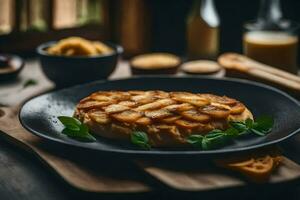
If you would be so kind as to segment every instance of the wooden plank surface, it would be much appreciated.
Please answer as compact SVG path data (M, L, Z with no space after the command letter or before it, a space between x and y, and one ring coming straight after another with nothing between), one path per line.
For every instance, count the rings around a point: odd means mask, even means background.
M18 107L9 107L0 109L0 130L2 130L2 135L10 141L18 145L23 149L32 153L40 159L65 181L74 187L86 192L103 193L142 193L149 192L152 188L144 180L145 174L135 168L132 163L124 160L110 161L106 157L90 154L87 156L79 151L61 146L50 144L26 131L22 127L17 117ZM245 180L235 174L231 174L223 171L207 169L199 167L195 170L188 169L175 163L176 169L150 162L139 163L139 167L159 182L173 189L183 191L205 191L215 189L221 189L230 187L243 186L246 184ZM0 88L0 102L6 102L5 104L17 105L34 94L48 90L54 86L51 82L44 80L37 86L30 88L21 95L16 92L8 96L4 95L1 96L1 92L5 94ZM286 159L285 165L279 171L280 173L271 178L275 182L290 180L299 177L300 170L298 165ZM127 63L122 62L109 79L125 78L130 76L130 72ZM33 65L36 75L42 79L46 79L44 78L35 60ZM10 90L19 90L20 83L11 87ZM25 73L30 76L25 77L31 77L30 70ZM89 156L95 156L92 163ZM26 80L23 76L22 81Z
M166 185L174 189L182 191L205 191L222 189L229 188L246 186L251 184L246 179L241 176L239 176L237 172L234 173L227 170L223 170L218 168L211 164L207 161L203 160L202 162L195 162L197 161L189 162L185 161L184 163L168 161L151 162L145 161L137 163L142 169ZM271 175L270 180L265 184L273 184L296 180L300 178L300 166L284 156L282 163L276 171Z
M23 129L18 119L18 108L2 108L1 109L0 125L0 129L5 136L11 141L19 145L24 149L33 153L37 156L71 185L81 190L89 192L110 193L137 193L148 192L152 189L141 179L142 175L137 173L134 165L127 161L122 160L110 162L110 159L100 160L96 158L87 160L86 151L83 155L79 150L69 151L65 146L56 146L56 148L49 148L49 144Z

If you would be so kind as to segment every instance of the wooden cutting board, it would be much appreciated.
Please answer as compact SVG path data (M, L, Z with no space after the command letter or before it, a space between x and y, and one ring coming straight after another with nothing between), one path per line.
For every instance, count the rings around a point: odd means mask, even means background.
M177 190L190 192L199 191L207 191L214 190L237 187L241 187L249 185L251 183L237 173L238 172L234 173L230 171L220 169L212 165L204 165L200 163L195 162L189 163L176 163L160 161L158 162L142 162L138 162L139 166L148 173L166 185L172 188ZM283 161L281 166L271 175L270 180L266 184L271 185L269 184L283 183L281 182L296 180L300 178L300 166L286 157L283 157Z
M80 151L74 151L62 146L53 146L41 139L25 130L21 125L18 118L18 108L0 107L0 128L2 135L10 141L27 151L31 152L47 165L51 169L61 177L68 183L74 187L88 192L107 193L142 193L151 191L151 188L142 179L144 175L138 173L135 165L131 162L120 160L109 161L109 159L101 160L96 157L91 159L86 154L82 155ZM90 162L92 159L93 163Z
M185 163L162 161L157 162L153 161L135 161L135 163L127 160L106 158L102 156L97 156L69 147L57 144L53 144L41 139L25 130L21 125L18 118L18 108L0 107L0 128L2 135L10 141L27 151L33 153L51 169L70 185L76 188L87 192L106 193L143 193L153 191L154 184L149 185L146 181L148 176L152 176L154 180L166 186L176 190L187 191L203 191L245 186L249 184L244 178L239 176L235 173L231 173L225 170L221 170L213 167L203 167L202 163L193 162L192 167L191 164ZM273 175L270 180L270 184L295 180L300 178L300 166L287 158L284 158L284 162Z

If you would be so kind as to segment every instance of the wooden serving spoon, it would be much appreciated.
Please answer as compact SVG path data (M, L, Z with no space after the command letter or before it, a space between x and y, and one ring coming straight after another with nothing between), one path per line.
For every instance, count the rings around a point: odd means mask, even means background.
M299 94L300 90L300 77L282 70L260 63L240 54L232 53L225 53L218 58L218 63L226 69L226 74L246 78L251 79L258 80L278 86Z

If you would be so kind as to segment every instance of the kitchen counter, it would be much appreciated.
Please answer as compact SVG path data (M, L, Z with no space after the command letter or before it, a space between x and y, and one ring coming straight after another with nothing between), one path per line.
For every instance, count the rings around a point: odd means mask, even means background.
M11 200L23 199L38 200L44 199L47 200L54 199L58 200L63 199L85 199L89 196L89 199L180 199L184 198L195 199L225 199L229 198L240 199L277 199L279 198L300 199L300 183L285 184L271 188L258 187L254 186L246 189L205 193L189 193L169 191L162 186L158 186L158 190L147 194L117 195L112 194L98 195L92 195L75 189L68 185L59 177L52 172L35 157L29 153L24 151L13 144L10 144L5 138L0 135L0 199ZM26 62L26 67L17 81L11 82L7 82L0 84L0 104L14 106L18 104L23 100L44 91L52 89L55 86L49 81L45 77L42 73L36 60L31 60ZM283 144L286 156L300 163L300 136L296 136ZM111 75L110 79L125 78L130 76L129 68L127 62L121 62L115 72ZM23 85L28 79L33 79L37 80L38 84L23 89Z

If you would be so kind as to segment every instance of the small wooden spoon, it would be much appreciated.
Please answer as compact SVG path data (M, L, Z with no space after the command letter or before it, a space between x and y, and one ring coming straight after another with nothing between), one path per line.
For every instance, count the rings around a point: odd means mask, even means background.
M226 53L222 55L218 58L219 64L224 67L229 74L233 74L251 79L258 80L269 83L274 84L277 86L283 87L298 93L300 92L300 77L296 75L287 72L267 65L260 63L240 54L232 53Z

